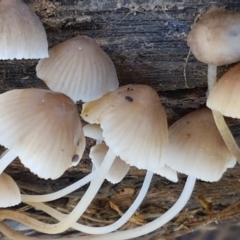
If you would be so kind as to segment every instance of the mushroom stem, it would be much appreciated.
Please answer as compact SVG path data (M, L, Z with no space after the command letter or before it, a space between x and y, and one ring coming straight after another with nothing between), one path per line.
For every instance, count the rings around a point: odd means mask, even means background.
M81 237L81 240L95 240L93 239L102 240L111 239L118 240L122 240L136 238L140 236L142 236L156 230L168 222L178 214L183 208L186 204L190 197L194 188L196 178L192 176L188 176L185 186L181 194L181 195L177 201L168 211L158 218L151 222L143 226L128 230L122 231L118 231L116 232L103 235L87 236Z
M124 215L118 220L112 224L107 226L101 227L91 227L76 223L75 222L71 227L78 231L90 234L104 234L112 232L116 230L125 224L132 216L139 206L143 200L147 192L150 185L153 174L151 171L148 171L145 177L141 190L140 190L139 194L133 203ZM46 205L41 203L38 203L24 202L31 205L38 209L43 211L60 221L64 219L66 215L61 213L58 211Z
M14 220L22 223L34 229L43 233L54 234L62 232L69 228L78 220L89 205L93 199L103 182L105 178L105 176L109 170L116 156L113 152L109 149L102 163L100 168L96 172L96 177L92 181L88 189L80 201L76 206L72 212L68 215L60 222L56 224L49 224L43 223L31 218L26 218L25 215L10 211L4 211L4 210L0 212L0 218L5 220L5 218Z
M208 71L207 75L208 81L208 91L210 92L212 90L216 83L217 79L217 66L212 65L208 65Z
M212 110L213 117L217 127L228 149L233 155L237 160L240 164L240 150L234 138L225 121L224 117L220 112Z
M22 201L25 202L46 202L55 200L67 195L68 194L80 188L85 185L89 182L95 177L96 173L95 171L93 172L92 172L85 177L81 179L69 186L63 189L53 193L41 195L32 195L22 194L21 197Z
M17 157L16 153L12 150L8 149L0 156L0 174L4 171L7 166L16 158L17 158Z
M240 163L240 150L234 138L225 121L224 116L220 113L216 111L212 110L212 112L214 119L216 125L219 131L219 132L223 139L229 151L232 153L239 163ZM217 80L217 67L213 65L208 65L208 89L209 93L211 92L213 88L216 84Z

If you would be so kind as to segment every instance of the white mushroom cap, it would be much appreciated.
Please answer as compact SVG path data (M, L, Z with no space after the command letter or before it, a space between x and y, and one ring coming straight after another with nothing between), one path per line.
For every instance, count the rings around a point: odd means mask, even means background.
M83 127L83 131L85 136L96 140L99 141L103 141L104 139L103 140L102 130L99 124L88 124Z
M234 118L240 118L240 100L239 96L240 92L240 63L237 63L237 64L224 74L219 80L210 93L207 100L207 106L213 110L220 112L222 115Z
M164 159L165 163L173 169L184 174L190 175L205 181L218 181L221 177L228 167L232 166L237 162L233 156L228 150L215 124L211 111L206 108L202 108L187 115L175 122L169 129L169 141L167 154L166 154Z
M218 8L213 8L215 9L209 11L202 15L200 19L193 27L188 37L188 44L195 57L200 61L208 64L217 66L224 65L240 61L240 13Z
M113 92L107 94L95 101L84 104L81 116L89 123L93 123L100 124L103 131L103 136L106 143L113 152L127 163L140 169L147 169L154 172L160 167L163 167L164 163L161 158L164 153L165 152L168 140L168 134L166 114L160 102L159 96L151 87L144 85L126 85Z
M0 144L14 151L19 157L22 163L41 178L50 178L55 179L61 176L67 168L78 163L82 156L85 146L85 140L77 108L73 101L68 97L63 94L41 89L25 89L23 90L13 90L0 95Z
M130 165L125 163L123 160L118 157L116 157L107 175L106 174L106 179L110 182L114 184L115 184L121 181L125 176L129 170L130 169ZM89 156L91 159L95 167L98 168L100 167L103 160L108 151L109 148L108 147L105 143L101 143L101 144L96 145L91 148Z
M41 22L37 16L23 1L19 0L1 0L0 3L0 59L35 59L44 58L48 57L48 46L46 34L45 30Z
M40 60L36 68L37 76L44 81L51 90L61 92L69 96L75 101L81 100L85 102L95 100L99 98L109 91L115 91L118 87L118 81L115 68L110 58L97 44L92 38L85 36L80 36L73 38L59 44L50 49L49 54L49 58L47 59Z
M3 208L10 207L21 203L21 196L20 191L17 185L13 179L8 175L6 173L2 173L1 175L0 173L0 191L1 195L0 200L0 207Z

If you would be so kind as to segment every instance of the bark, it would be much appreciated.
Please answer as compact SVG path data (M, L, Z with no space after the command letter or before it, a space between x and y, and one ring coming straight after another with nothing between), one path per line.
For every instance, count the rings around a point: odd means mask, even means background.
M240 10L240 2L232 0L217 0L213 1L199 0L195 1L185 0L150 0L146 1L140 0L82 0L63 0L59 1L29 0L28 4L38 15L46 28L50 47L58 43L77 35L87 35L96 39L99 44L109 55L115 64L121 85L132 83L148 84L158 91L168 115L169 124L195 109L205 105L207 85L206 65L199 62L191 55L186 68L187 85L184 78L184 68L189 49L186 43L187 34L197 15L212 6L220 6L235 10ZM226 172L220 181L215 183L209 183L198 181L194 192L183 213L161 229L149 235L148 239L173 239L211 222L219 220L227 220L228 223L240 216L239 198L240 178L239 165ZM109 222L113 221L119 217L109 206L109 201L114 202L123 212L127 209L138 192L144 177L145 172L132 168L127 177L120 183L115 185L105 182L94 201L81 221L93 225L102 225L96 221ZM64 187L84 176L92 167L86 150L84 158L79 166L69 170L59 179L55 181L46 181L39 179L28 171L16 160L6 171L17 181L23 192L44 193L55 191ZM172 183L159 176L154 176L149 192L139 210L145 220L150 221L166 211L176 201L182 190L186 176L180 175L179 183ZM0 91L4 92L11 89L35 87L46 88L43 82L36 77L35 68L37 61L28 60L20 61L0 61ZM57 207L69 212L84 193L86 186L60 200L53 203ZM239 140L239 121L231 119L227 119L235 137ZM38 218L46 216L35 210L29 210L28 213ZM205 207L203 198L213 205L211 210ZM226 71L226 67L221 67L219 71L219 76ZM124 228L129 228L136 225L128 223ZM88 142L88 149L92 143ZM71 230L68 235L72 234Z

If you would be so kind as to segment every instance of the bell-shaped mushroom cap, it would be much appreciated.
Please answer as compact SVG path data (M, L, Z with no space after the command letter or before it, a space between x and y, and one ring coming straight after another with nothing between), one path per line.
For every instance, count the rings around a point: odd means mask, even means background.
M109 91L115 91L118 87L118 81L115 68L110 58L97 44L92 38L85 36L80 36L73 38L59 44L50 49L49 54L49 58L47 59L40 60L36 68L37 76L44 81L51 90L61 92L69 96L75 101L81 100L85 102L95 100L99 98Z
M222 76L209 94L207 101L207 106L213 110L220 112L222 115L234 118L240 118L240 100L239 96L240 92L240 63L238 63L228 71Z
M1 208L10 207L19 204L21 201L21 196L20 191L17 185L13 179L8 175L4 173L0 174L0 191L1 195L0 200L0 206Z
M114 184L119 182L124 178L128 171L129 171L130 165L125 163L125 162L118 157L116 157L106 177L106 179L110 182ZM103 160L108 151L109 148L108 147L105 143L101 143L101 144L96 145L91 148L89 156L91 159L95 167L98 168L100 167Z
M178 120L169 129L169 139L168 150L165 158L164 158L166 165L179 172L196 177L197 178L206 181L218 181L229 166L233 166L236 161L235 159L228 150L215 124L211 111L206 108L202 108L191 113Z
M199 61L203 62L208 64L217 66L224 65L240 61L240 13L218 8L215 8L202 15L200 20L194 25L188 37L188 44L192 52Z
M81 116L89 123L93 123L100 124L103 131L103 136L106 143L113 152L127 163L140 169L147 169L154 172L165 164L161 160L166 148L168 140L167 118L164 110L160 102L159 96L151 87L144 85L127 85L117 89L115 92L108 93L98 100L87 103L84 104Z
M41 89L25 89L23 90L13 90L0 95L0 144L14 151L20 159L23 164L40 177L45 179L50 178L55 179L61 176L67 168L78 163L82 156L85 146L85 140L77 108L73 101L64 94Z
M0 59L35 59L44 58L48 57L48 46L46 34L45 30L41 22L35 13L21 0L1 0L0 3Z

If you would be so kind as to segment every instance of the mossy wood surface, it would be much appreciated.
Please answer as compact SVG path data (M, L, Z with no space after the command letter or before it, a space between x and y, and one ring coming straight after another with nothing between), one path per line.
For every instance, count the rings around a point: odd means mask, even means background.
M205 105L207 85L206 78L206 65L199 62L191 55L186 68L187 86L186 86L183 73L187 55L189 50L186 41L187 35L197 15L212 6L220 6L235 10L240 10L240 2L233 0L208 1L204 0L174 0L170 1L158 0L134 0L72 0L52 1L28 0L28 4L36 12L43 22L46 28L50 47L65 40L78 35L87 35L96 39L99 44L109 55L115 64L121 85L132 83L148 84L158 91L168 115L169 124L195 109ZM228 223L239 218L240 214L240 175L239 166L227 171L219 182L209 183L198 181L193 194L183 213L165 226L143 239L173 239L213 221ZM100 226L116 220L119 216L109 205L110 200L114 203L124 212L128 208L139 190L143 181L145 172L132 168L128 175L121 183L114 185L105 182L93 203L80 221L95 226ZM28 171L16 160L6 171L14 178L25 193L45 193L58 190L76 181L90 171L91 163L88 157L88 152L92 142L88 141L88 146L81 164L77 167L69 169L61 178L55 181L46 181L39 179ZM186 176L180 174L178 183L172 183L159 176L154 176L149 192L139 210L140 215L146 222L155 218L172 206L180 194L184 185ZM37 61L16 61L0 61L0 91L4 92L16 88L29 88L33 87L46 88L43 82L36 77L35 68ZM65 212L69 212L84 193L86 186L66 197L50 204ZM238 139L240 126L237 120L227 119L234 134ZM29 209L25 212L41 220L50 221L47 216L33 209ZM212 210L203 208L203 202L197 199L204 199L212 204ZM227 70L228 66L219 69L219 77ZM123 228L130 228L137 225L129 223ZM70 231L64 234L69 236L76 233ZM38 233L34 233L38 236L47 237Z

